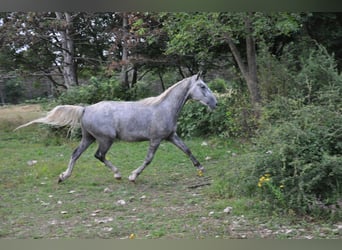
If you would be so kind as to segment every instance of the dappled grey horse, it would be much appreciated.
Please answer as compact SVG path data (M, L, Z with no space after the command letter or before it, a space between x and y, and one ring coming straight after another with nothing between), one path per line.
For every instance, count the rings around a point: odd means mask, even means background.
M102 162L113 171L115 179L121 179L121 175L118 169L105 157L113 142L117 139L131 142L138 141L149 141L150 143L147 155L142 165L133 171L129 176L129 180L134 182L138 176L152 160L156 151L162 140L166 140L171 142L189 156L194 166L203 171L204 169L199 162L192 154L190 150L178 136L176 132L178 118L181 110L186 101L190 99L197 100L212 109L216 108L217 100L208 87L201 79L199 74L186 78L172 86L158 96L130 102L104 101L86 107L71 105L67 105L57 106L44 117L32 121L17 128L18 129L34 123L42 123L61 126L69 125L71 128L76 127L80 122L82 131L82 138L78 147L74 150L67 168L59 177L59 182L63 181L68 178L71 174L76 161L85 150L96 140L99 145L94 156Z

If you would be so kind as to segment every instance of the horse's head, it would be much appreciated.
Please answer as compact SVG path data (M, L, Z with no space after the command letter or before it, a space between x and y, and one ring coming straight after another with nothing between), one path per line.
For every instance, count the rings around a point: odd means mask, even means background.
M190 98L198 101L207 106L211 109L213 110L216 106L217 105L217 101L215 97L209 88L203 81L200 76L200 73L191 77L191 86L189 90L189 96Z

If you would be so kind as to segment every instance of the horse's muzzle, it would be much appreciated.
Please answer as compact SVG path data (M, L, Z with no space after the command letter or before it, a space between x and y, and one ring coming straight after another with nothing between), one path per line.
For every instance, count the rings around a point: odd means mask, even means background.
M211 110L214 110L217 106L218 104L216 99L211 100L208 104L208 105Z

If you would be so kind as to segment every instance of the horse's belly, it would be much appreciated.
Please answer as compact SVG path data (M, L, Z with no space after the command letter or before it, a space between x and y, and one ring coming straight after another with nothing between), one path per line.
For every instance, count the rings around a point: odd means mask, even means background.
M117 136L120 140L129 141L140 141L149 140L151 136L150 133L150 125L146 122L148 121L137 120L136 117L128 117L121 119L117 124L116 128Z

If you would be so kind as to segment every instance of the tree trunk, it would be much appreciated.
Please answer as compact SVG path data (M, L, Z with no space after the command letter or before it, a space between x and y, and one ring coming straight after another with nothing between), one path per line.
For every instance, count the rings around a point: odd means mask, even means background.
M253 107L255 115L258 119L260 117L261 107L261 98L258 81L257 72L256 54L255 45L255 41L253 35L251 20L249 14L248 14L245 19L246 42L247 58L247 66L243 61L241 55L238 50L232 39L231 39L229 35L226 35L226 39L234 58L237 63L240 70L247 84L248 90L249 90L251 103Z
M127 38L128 29L127 31L128 23L128 18L127 13L124 12L122 15L123 20L122 27L123 34L122 39L122 60L121 77L121 81L123 86L128 89L129 88L128 69L128 57Z
M72 33L72 29L73 25L72 20L70 13L64 12L66 13L56 12L56 16L60 23L59 30L60 36L60 40L62 51L61 51L63 59L62 64L62 70L64 81L66 88L69 88L74 85L78 85L74 56L74 42L71 35Z
M253 35L252 36L253 32L251 21L249 14L248 14L245 19L246 41L247 58L248 68L248 75L246 80L251 96L251 100L253 107L255 110L257 117L261 116L260 115L260 110L261 98L258 81L257 72L256 54L255 45L255 41Z
M129 87L133 88L136 84L138 80L138 67L135 65L134 65L132 70L133 70L132 77L131 86Z

